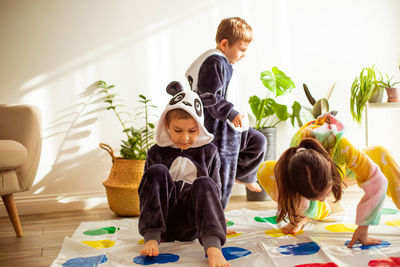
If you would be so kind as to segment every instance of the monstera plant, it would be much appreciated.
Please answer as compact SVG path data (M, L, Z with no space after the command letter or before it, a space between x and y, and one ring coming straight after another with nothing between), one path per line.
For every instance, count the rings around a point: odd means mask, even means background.
M262 84L267 88L266 96L262 99L255 95L250 97L249 102L252 112L255 117L255 129L260 129L268 127L275 127L282 121L286 121L289 117L293 126L294 126L296 121L299 126L303 125L300 116L301 105L295 100L291 106L291 114L289 111L288 106L279 103L275 100L280 96L290 93L296 86L290 77L276 67L273 67L271 71L267 70L260 73L260 77Z

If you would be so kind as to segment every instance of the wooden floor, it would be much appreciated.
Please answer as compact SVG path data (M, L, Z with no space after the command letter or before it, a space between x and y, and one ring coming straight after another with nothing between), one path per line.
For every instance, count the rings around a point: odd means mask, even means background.
M74 211L28 215L20 216L20 218L24 234L23 237L17 238L8 217L0 217L0 266L10 266L17 267L28 266L32 267L49 266L57 256L61 248L62 243L65 236L71 237L81 222L88 221L95 221L117 219L122 218L117 216L108 209L97 209L82 211ZM246 208L251 209L276 209L276 203L272 201L246 201L246 196L232 196L227 208L227 210Z

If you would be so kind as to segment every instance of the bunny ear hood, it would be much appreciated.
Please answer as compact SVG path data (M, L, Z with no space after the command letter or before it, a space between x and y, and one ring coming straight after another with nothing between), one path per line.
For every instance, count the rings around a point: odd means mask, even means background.
M201 100L198 94L193 91L189 90L184 90L182 86L179 82L174 81L169 84L166 89L169 94L173 95L162 114L158 123L156 133L156 144L162 147L170 146L176 148L178 148L173 142L170 138L166 125L165 121L165 117L168 111L175 109L182 109L189 113L196 121L198 125L199 129L199 135L197 141L193 145L193 147L200 147L206 144L211 143L214 137L204 126L204 118L203 105ZM214 96L205 95L204 97L207 105L212 105L216 103L216 99L211 98Z

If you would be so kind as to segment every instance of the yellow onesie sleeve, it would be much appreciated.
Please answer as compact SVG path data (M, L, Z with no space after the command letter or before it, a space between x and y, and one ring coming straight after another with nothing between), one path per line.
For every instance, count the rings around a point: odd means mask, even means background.
M376 163L370 159L366 153L354 147L348 140L348 139L344 137L340 139L335 155L335 160L338 163L345 163L347 168L351 169L356 176L358 185L363 189L365 193L363 197L360 201L357 207L356 222L359 225L370 225L379 224L380 214L387 190L387 185L388 183L386 178Z

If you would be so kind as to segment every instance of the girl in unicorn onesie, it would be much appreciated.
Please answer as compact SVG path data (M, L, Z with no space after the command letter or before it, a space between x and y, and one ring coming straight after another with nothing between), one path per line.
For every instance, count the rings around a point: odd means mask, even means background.
M328 112L301 127L293 137L291 143L291 147L284 152L277 161L266 161L261 164L257 174L259 182L272 198L278 202L278 221L289 220L288 224L281 229L286 234L293 234L301 230L309 219L320 220L332 214L330 204L326 200L331 192L336 202L340 200L342 195L344 186L343 181L344 176L350 177L355 176L358 186L363 189L364 195L358 204L356 212L356 222L358 226L347 246L351 247L358 241L364 245L380 244L381 240L368 237L368 226L379 224L382 206L386 195L390 196L399 210L400 208L400 167L394 160L390 152L381 146L368 147L363 151L356 148L347 138L343 137L344 129L343 124Z

